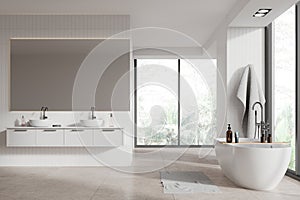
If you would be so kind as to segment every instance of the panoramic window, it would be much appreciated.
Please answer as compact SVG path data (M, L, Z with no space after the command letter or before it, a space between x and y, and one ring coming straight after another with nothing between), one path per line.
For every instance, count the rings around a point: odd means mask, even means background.
M177 59L138 59L136 73L137 81L137 100L136 104L137 122L137 145L178 145L178 83L178 77L177 73L178 69Z
M296 81L296 39L295 6L293 6L274 21L274 82L274 113L275 118L274 122L275 134L275 140L289 142L292 147L292 151L291 160L289 166L290 170L295 170L295 113L296 89L295 91Z
M191 145L195 146L208 145L212 145L216 134L215 123L216 103L216 75L215 60L205 59L193 59L189 60L177 59L135 59L136 77L136 146L172 146Z

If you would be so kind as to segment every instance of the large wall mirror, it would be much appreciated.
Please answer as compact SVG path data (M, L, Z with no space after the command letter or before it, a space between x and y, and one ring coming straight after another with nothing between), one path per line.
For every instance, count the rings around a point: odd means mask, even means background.
M107 41L103 39L11 39L10 51L10 111L36 111L40 110L41 106L48 106L51 111L70 111L74 110L73 101L73 96L74 82L78 72L88 55L90 55L98 45ZM108 66L101 66L101 55L97 61L99 64L99 68L105 67L101 76L97 82L97 86L92 103L87 103L82 106L75 109L82 110L89 110L91 106L96 106L96 110L101 111L129 111L130 107L129 99L130 87L130 79L128 75L130 68L130 42L126 39L113 39L112 45L110 50L101 50L108 56L117 49L122 49L123 54L116 57ZM122 85L118 83L122 78ZM118 89L114 90L117 83Z

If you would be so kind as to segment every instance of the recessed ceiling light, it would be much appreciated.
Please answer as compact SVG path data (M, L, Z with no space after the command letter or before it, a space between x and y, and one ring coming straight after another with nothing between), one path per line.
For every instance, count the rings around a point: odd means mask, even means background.
M267 14L263 13L256 13L252 16L255 17L263 17Z
M266 13L270 12L270 9L260 9L256 12L261 13Z
M264 17L273 9L267 8L262 8L258 10L253 16L254 17Z

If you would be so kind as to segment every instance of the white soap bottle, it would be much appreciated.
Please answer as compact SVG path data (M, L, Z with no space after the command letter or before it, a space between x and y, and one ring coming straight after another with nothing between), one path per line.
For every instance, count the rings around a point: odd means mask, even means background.
M114 125L112 113L111 112L109 118L108 123L109 127L114 127Z
M24 116L22 114L21 121L21 126L26 126L26 121Z

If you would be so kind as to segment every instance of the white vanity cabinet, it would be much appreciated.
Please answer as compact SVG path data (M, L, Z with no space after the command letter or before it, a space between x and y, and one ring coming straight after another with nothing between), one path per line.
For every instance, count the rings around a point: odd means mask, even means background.
M6 140L7 142L7 146L10 147L14 147L23 146L25 147L36 146L36 130L20 129L10 129L12 130L7 130Z
M66 129L65 132L65 146L77 147L84 146L93 146L93 130L75 129Z
M107 147L114 146L112 147L118 146L122 146L123 144L123 131L119 129L114 129L109 128L105 129L100 129L94 130L94 146L100 146Z
M42 146L40 147L46 146L44 147L59 146L63 146L64 144L64 130L48 129L44 129L42 130L38 130L36 133L36 146Z
M124 143L123 128L59 128L40 128L26 127L22 128L18 127L19 128L8 128L6 136L6 142L8 147L115 147L122 146Z

